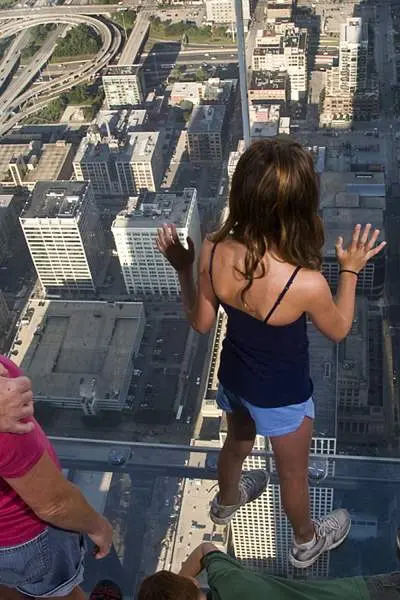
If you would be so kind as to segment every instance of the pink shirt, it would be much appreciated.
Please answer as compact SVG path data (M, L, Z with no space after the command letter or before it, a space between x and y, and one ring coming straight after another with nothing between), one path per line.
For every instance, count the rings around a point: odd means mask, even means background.
M29 506L25 503L5 480L22 477L29 472L46 452L50 455L56 465L60 468L57 456L48 439L39 424L32 418L34 425L32 432L25 434L0 433L0 547L4 547L18 545L32 539L38 535L46 528L46 524L38 518ZM0 362L9 372L10 377L16 377L22 374L21 370L11 361L0 354Z

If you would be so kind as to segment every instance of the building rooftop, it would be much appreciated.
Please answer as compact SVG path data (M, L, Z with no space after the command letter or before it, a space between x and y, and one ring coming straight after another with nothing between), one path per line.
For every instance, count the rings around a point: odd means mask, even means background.
M131 65L122 65L124 66L117 65L113 65L106 68L102 75L104 77L109 77L134 75L138 75L141 65L139 64L133 64Z
M139 302L119 303L79 301L44 300L31 300L27 306L17 336L22 343L18 348L18 356L13 356L13 360L20 365L32 380L36 398L79 398L81 387L96 380L96 394L99 399L105 399L117 397L120 385L132 359L132 350L144 312L143 304Z
M0 144L0 185L9 186L15 185L9 168L10 164L18 165L18 169L21 174L22 185L32 189L36 181L42 181L57 180L61 174L71 151L72 145L62 140L52 143L43 144L38 141L31 142L26 144Z
M112 229L122 228L155 229L160 228L166 222L172 222L178 227L185 227L188 220L189 214L192 209L192 204L196 199L197 193L195 188L184 188L183 192L167 193L146 192L137 197L131 197L125 209L118 214L112 225Z
M131 162L151 162L153 154L159 140L159 132L138 132L134 131L128 135L127 142L122 151L122 156L124 155ZM122 157L118 157L118 161L120 161Z
M368 345L368 299L361 297L357 297L355 315L351 329L347 337L342 341L338 347L338 379L350 379L355 380L360 383L360 388L363 383L367 387L369 378Z
M320 177L321 186L320 207L325 227L325 237L324 256L335 256L335 245L338 235L344 235L347 242L352 230L357 223L370 223L381 230L381 240L385 237L384 228L385 192L384 173L380 172L363 173L357 172L343 172L337 173L326 171Z
M36 184L27 201L21 214L21 219L36 218L52 218L75 217L79 216L81 207L90 182L72 181L47 181Z
M286 71L253 71L252 74L250 86L250 89L256 89L264 90L272 89L270 90L279 89L286 89L288 82L288 75Z
M226 113L226 106L217 104L215 105L201 105L194 108L188 125L188 134L195 134L220 133L222 130Z
M118 136L123 135L127 132L144 126L147 119L147 111L144 109L103 110L98 112L94 122L90 128L104 137L112 135Z

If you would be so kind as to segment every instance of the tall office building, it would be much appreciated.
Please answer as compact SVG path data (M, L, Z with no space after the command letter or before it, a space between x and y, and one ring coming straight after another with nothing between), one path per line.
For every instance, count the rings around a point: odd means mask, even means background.
M106 69L102 76L102 82L107 104L109 108L114 109L126 108L142 104L144 100L144 91L145 87L141 65L131 65L127 66L111 66Z
M385 180L383 172L333 172L325 171L321 176L320 212L325 226L325 245L323 251L323 271L331 287L335 292L339 279L339 267L336 257L335 244L339 235L344 237L345 242L349 241L354 227L357 223L371 223L381 230L381 239L385 238L384 227L384 212L386 207L385 186ZM384 292L386 255L384 250L367 264L358 277L357 292L365 295L372 299L378 299Z
M41 284L46 293L59 294L63 292L72 293L87 293L94 292L100 280L106 261L105 240L98 212L94 203L92 187L89 182L58 181L37 183L29 197L20 217L20 222Z
M341 25L340 32L339 57L339 80L340 89L344 92L354 92L361 89L366 89L367 85L368 24L363 22L361 18L348 18L345 23Z
M117 216L112 225L112 230L126 288L128 294L147 296L157 295L175 297L180 294L180 285L176 272L156 248L155 243L157 231L164 223L169 222L176 224L178 235L182 243L186 244L187 235L193 239L196 250L200 247L201 239L199 215L197 205L197 190L192 188L185 188L181 193L144 193L139 197L130 199L126 208Z
M234 0L206 0L205 3L207 21L217 24L222 24L233 25L234 31L236 28L236 22L235 5ZM250 17L250 4L249 0L242 0L242 6L244 26L246 30Z
M201 105L195 107L192 113L188 126L188 148L190 160L194 162L208 162L221 161L223 157L224 147L227 131L227 113L225 105Z
M305 97L307 86L307 61L308 39L307 30L302 28L295 27L292 23L287 23L284 27L270 24L267 29L257 32L256 42L256 46L253 52L252 63L252 67L254 71L287 71L290 81L290 100L297 101Z
M101 196L134 194L143 189L151 191L156 191L161 183L163 171L163 161L160 136L158 132L142 132L135 131L127 133L122 143L115 137L102 138L98 132L90 132L81 142L73 163L76 178L81 181L88 180L92 183L95 194Z

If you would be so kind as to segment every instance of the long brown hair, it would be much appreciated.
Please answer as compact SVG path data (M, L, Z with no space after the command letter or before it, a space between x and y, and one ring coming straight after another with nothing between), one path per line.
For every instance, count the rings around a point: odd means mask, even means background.
M247 283L241 293L242 303L246 304L245 295L251 287L255 278L262 278L265 274L265 267L262 259L268 249L274 251L278 258L293 265L317 270L321 268L324 237L322 222L318 215L319 195L319 180L315 171L311 154L300 145L289 138L277 138L269 140L255 141L241 156L233 176L229 198L229 213L226 220L221 227L211 238L214 243L221 242L229 236L246 246L246 252L243 272L239 271ZM261 273L256 276L256 270L261 265Z
M144 579L141 585L138 593L137 600L199 600L200 594L200 590L191 579L181 576L169 571L164 570L156 573Z

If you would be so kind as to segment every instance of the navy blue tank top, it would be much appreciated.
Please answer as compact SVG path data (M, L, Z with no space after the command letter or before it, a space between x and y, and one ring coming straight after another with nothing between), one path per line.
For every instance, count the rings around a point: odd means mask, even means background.
M227 331L222 348L218 378L223 387L254 405L265 408L281 407L304 402L312 395L313 385L310 376L306 315L304 313L295 321L285 326L272 326L267 323L290 287L301 267L296 268L265 319L262 321L230 305L220 301L215 293L213 282L212 267L216 244L214 244L211 252L209 274L214 293L227 315Z

